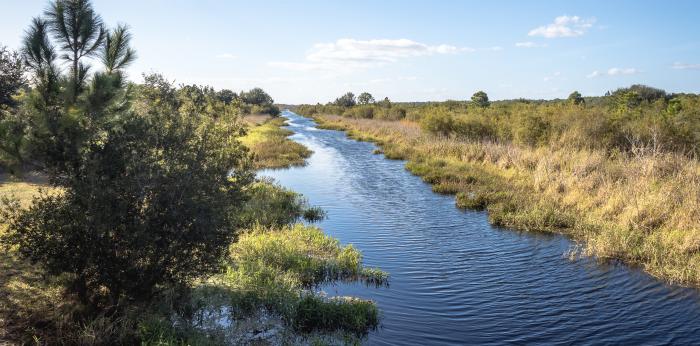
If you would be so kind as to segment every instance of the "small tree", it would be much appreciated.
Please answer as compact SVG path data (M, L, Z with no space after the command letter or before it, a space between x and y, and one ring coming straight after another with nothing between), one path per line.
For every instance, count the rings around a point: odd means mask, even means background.
M362 105L370 104L375 103L375 100L371 94L366 92L362 92L357 98L357 102Z
M356 105L357 103L355 97L355 95L351 92L349 92L336 99L334 102L335 105L343 107L352 107Z
M578 91L573 91L568 97L568 99L567 99L570 104L578 106L579 105L585 105L585 100L582 96Z
M234 100L238 99L238 95L234 92L228 89L221 89L217 94L218 99L223 102L227 105L231 104Z
M479 91L475 93L474 93L471 99L472 102L479 107L489 107L490 105L489 98L488 100L488 95L483 91Z
M392 104L389 98L387 97L386 97L381 101L380 100L379 105L384 108L391 108L392 106Z
M262 89L260 88L254 88L249 91L240 93L240 98L243 102L248 104L261 106L266 105L272 105L274 102L273 98Z

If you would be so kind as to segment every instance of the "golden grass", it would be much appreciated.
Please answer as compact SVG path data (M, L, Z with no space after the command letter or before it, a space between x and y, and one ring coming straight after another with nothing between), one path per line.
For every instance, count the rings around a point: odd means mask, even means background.
M281 128L285 122L285 118L274 118L259 125L250 127L247 135L241 138L241 142L249 148L254 153L254 164L256 169L271 168L286 168L292 166L305 165L305 160L313 153L304 146L286 138L294 132Z
M324 115L315 117L323 126L338 129L347 129L352 137L378 142L388 157L408 159L407 168L433 185L434 191L456 194L458 207L488 209L490 220L496 224L526 230L564 233L583 241L582 253L604 259L620 259L628 263L642 266L648 273L672 282L696 286L700 285L700 162L686 157L639 148L631 154L607 154L601 151L564 148L550 146L535 148L519 146L508 143L479 142L437 137L423 133L415 122L407 121L398 122L348 118Z
M0 247L0 345L5 340L12 340L17 341L19 336L25 336L30 334L41 335L43 330L27 331L38 326L46 325L55 322L59 317L54 314L59 311L58 307L62 304L62 288L47 277L40 268L18 257L16 253L11 249ZM23 207L27 207L42 188L48 188L46 178L40 175L27 174L20 178L15 178L8 175L0 175L0 198L5 197L19 200ZM0 220L0 235L5 231L4 220ZM26 343L33 340L21 340Z

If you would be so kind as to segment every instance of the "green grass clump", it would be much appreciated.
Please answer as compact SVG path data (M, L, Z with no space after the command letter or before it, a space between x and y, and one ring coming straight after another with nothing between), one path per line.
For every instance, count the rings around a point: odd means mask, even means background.
M325 298L314 295L305 295L300 301L296 311L295 322L295 328L304 332L308 332L319 330L334 331L341 325L344 329L351 332L360 334L364 333L369 329L376 328L379 322L379 312L375 304L369 301L348 297Z
M254 165L256 169L271 168L283 168L294 166L304 165L305 159L311 156L312 151L302 145L287 138L290 135L294 133L290 130L281 128L285 122L285 118L274 118L260 125L250 128L246 136L241 138L241 142L251 150L254 155Z
M360 281L370 285L386 285L389 276L381 270L363 267L361 253L351 245L343 246L335 239L325 234L319 228L297 224L278 228L268 228L257 226L241 235L237 243L232 244L224 273L203 283L195 292L195 305L217 310L221 306L229 306L235 314L246 315L262 309L282 317L287 325L303 333L316 330L329 332L338 331L361 334L377 326L379 320L377 308L371 300L328 298L319 296L314 289L323 284L339 281ZM330 320L318 316L332 316Z

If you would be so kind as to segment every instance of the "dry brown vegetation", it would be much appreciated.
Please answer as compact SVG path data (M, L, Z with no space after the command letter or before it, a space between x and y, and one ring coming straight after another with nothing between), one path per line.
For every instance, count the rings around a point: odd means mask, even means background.
M494 224L526 230L567 233L582 242L582 254L596 256L601 259L620 259L640 266L653 275L672 282L700 286L700 162L681 154L660 151L651 146L633 146L629 153L608 153L601 150L547 146L533 147L487 141L475 141L427 134L413 121L389 121L349 118L329 115L315 117L327 128L346 129L353 138L378 142L388 157L408 160L406 168L433 185L435 192L456 194L457 205L466 208L487 209Z

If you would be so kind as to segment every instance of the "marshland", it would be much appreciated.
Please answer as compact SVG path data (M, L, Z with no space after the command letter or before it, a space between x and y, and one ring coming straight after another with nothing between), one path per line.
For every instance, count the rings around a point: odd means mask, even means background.
M0 345L361 345L554 344L696 344L700 330L693 322L700 317L700 129L699 47L693 34L698 4L681 0L672 7L660 3L608 2L547 4L403 1L340 3L176 3L86 0L38 0L4 5L13 16L0 23ZM625 10L625 19L610 15Z

